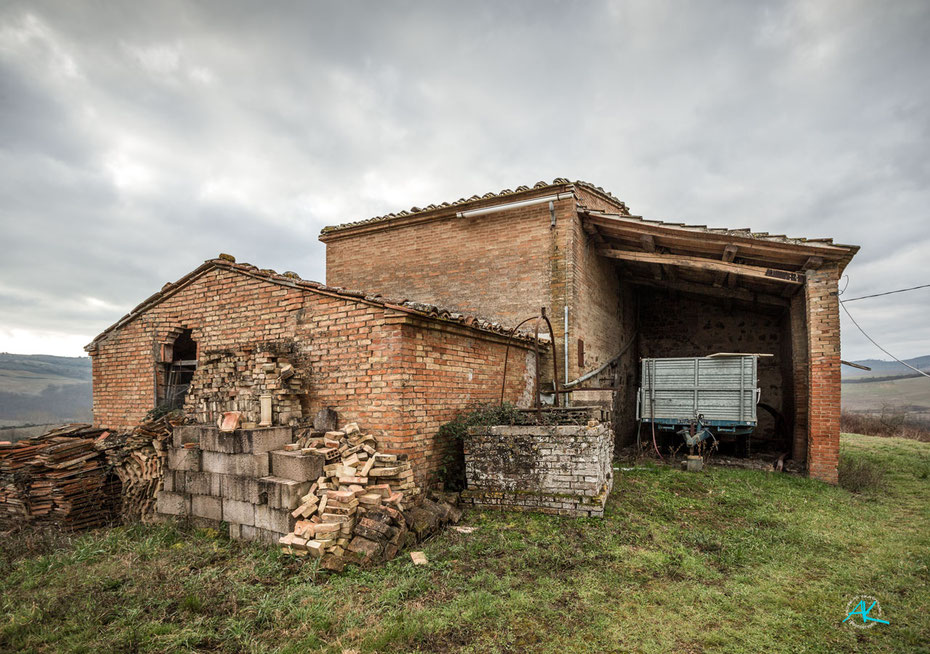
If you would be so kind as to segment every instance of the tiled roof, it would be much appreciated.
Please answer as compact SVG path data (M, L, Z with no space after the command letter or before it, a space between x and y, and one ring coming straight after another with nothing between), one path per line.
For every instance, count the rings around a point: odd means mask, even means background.
M222 269L236 272L279 285L350 299L355 299L436 320L453 323L469 328L500 335L508 335L512 329L500 324L433 305L401 299L390 299L377 295L331 286L301 278L294 272L279 273L270 269L262 269L247 263L237 263L233 256L222 254L217 258L209 260L174 283L165 284L160 291L149 297L104 331L85 347L85 351L91 351L112 332L126 325L209 270ZM516 341L533 342L533 336L524 332L516 332L513 337Z
M833 247L859 250L859 246L834 243L833 238L816 238L790 237L780 234L771 234L767 232L754 232L749 228L715 228L704 225L696 225L645 219L640 216L617 214L599 211L585 210L584 213L594 216L602 216L617 219L621 219L626 222L631 222L662 227L675 227L691 231L725 235L743 238L750 238L795 245L807 244L835 246Z
M577 186L598 194L602 195L620 207L627 208L624 203L602 188L581 180L573 182L565 178L556 178L550 183L540 181L531 186L522 185L512 189L506 189L496 192L489 192L482 195L474 195L468 198L461 198L453 202L444 202L440 204L432 204L422 207L414 206L409 209L357 221L349 222L323 228L322 233L324 234L354 227L393 220L442 210L484 200L508 197L537 190L570 186Z

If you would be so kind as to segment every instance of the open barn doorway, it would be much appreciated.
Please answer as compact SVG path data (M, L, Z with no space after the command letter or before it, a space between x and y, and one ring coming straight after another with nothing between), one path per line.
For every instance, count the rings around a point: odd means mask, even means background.
M162 346L162 370L159 371L158 408L165 412L182 409L197 367L198 348L191 329L185 329L180 331L173 341Z

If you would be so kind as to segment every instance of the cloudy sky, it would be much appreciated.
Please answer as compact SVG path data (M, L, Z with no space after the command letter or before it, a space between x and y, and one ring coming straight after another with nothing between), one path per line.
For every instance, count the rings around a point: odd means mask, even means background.
M324 280L324 248L316 239L321 226L559 177L584 179L605 187L646 218L820 237L864 246L848 271L846 298L930 282L930 4L924 0L785 2L382 2L313 3L163 2L154 3L66 2L3 2L0 12L0 351L81 355L83 344L151 293L222 251L254 264ZM859 323L894 354L904 357L930 354L930 289L849 304ZM844 358L883 357L846 320Z

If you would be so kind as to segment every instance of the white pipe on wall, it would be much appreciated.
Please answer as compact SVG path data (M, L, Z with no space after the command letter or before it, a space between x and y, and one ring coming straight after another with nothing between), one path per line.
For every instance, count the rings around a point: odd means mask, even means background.
M522 207L551 202L574 197L574 193L566 192L542 197L496 205L488 207L459 212L455 213L457 217L464 218L483 215L505 210Z

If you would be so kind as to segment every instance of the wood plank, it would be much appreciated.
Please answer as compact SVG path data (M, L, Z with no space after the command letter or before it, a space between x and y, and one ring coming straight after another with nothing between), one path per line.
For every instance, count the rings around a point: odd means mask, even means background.
M642 286L663 290L667 290L704 295L752 303L769 305L784 308L789 306L789 301L776 295L754 292L743 288L735 289L719 288L707 285L684 281L668 282L659 282L649 279L637 277L625 277L624 281L633 285Z
M751 266L743 264L729 263L699 257L653 253L645 253L611 249L603 249L598 252L603 256L618 260L676 266L680 267L713 271L722 271L736 275L790 284L803 284L805 278L803 274L776 269Z
M732 263L734 260L739 247L729 243L724 249L721 260L728 263ZM722 271L716 271L713 285L717 287L721 287L728 274Z

